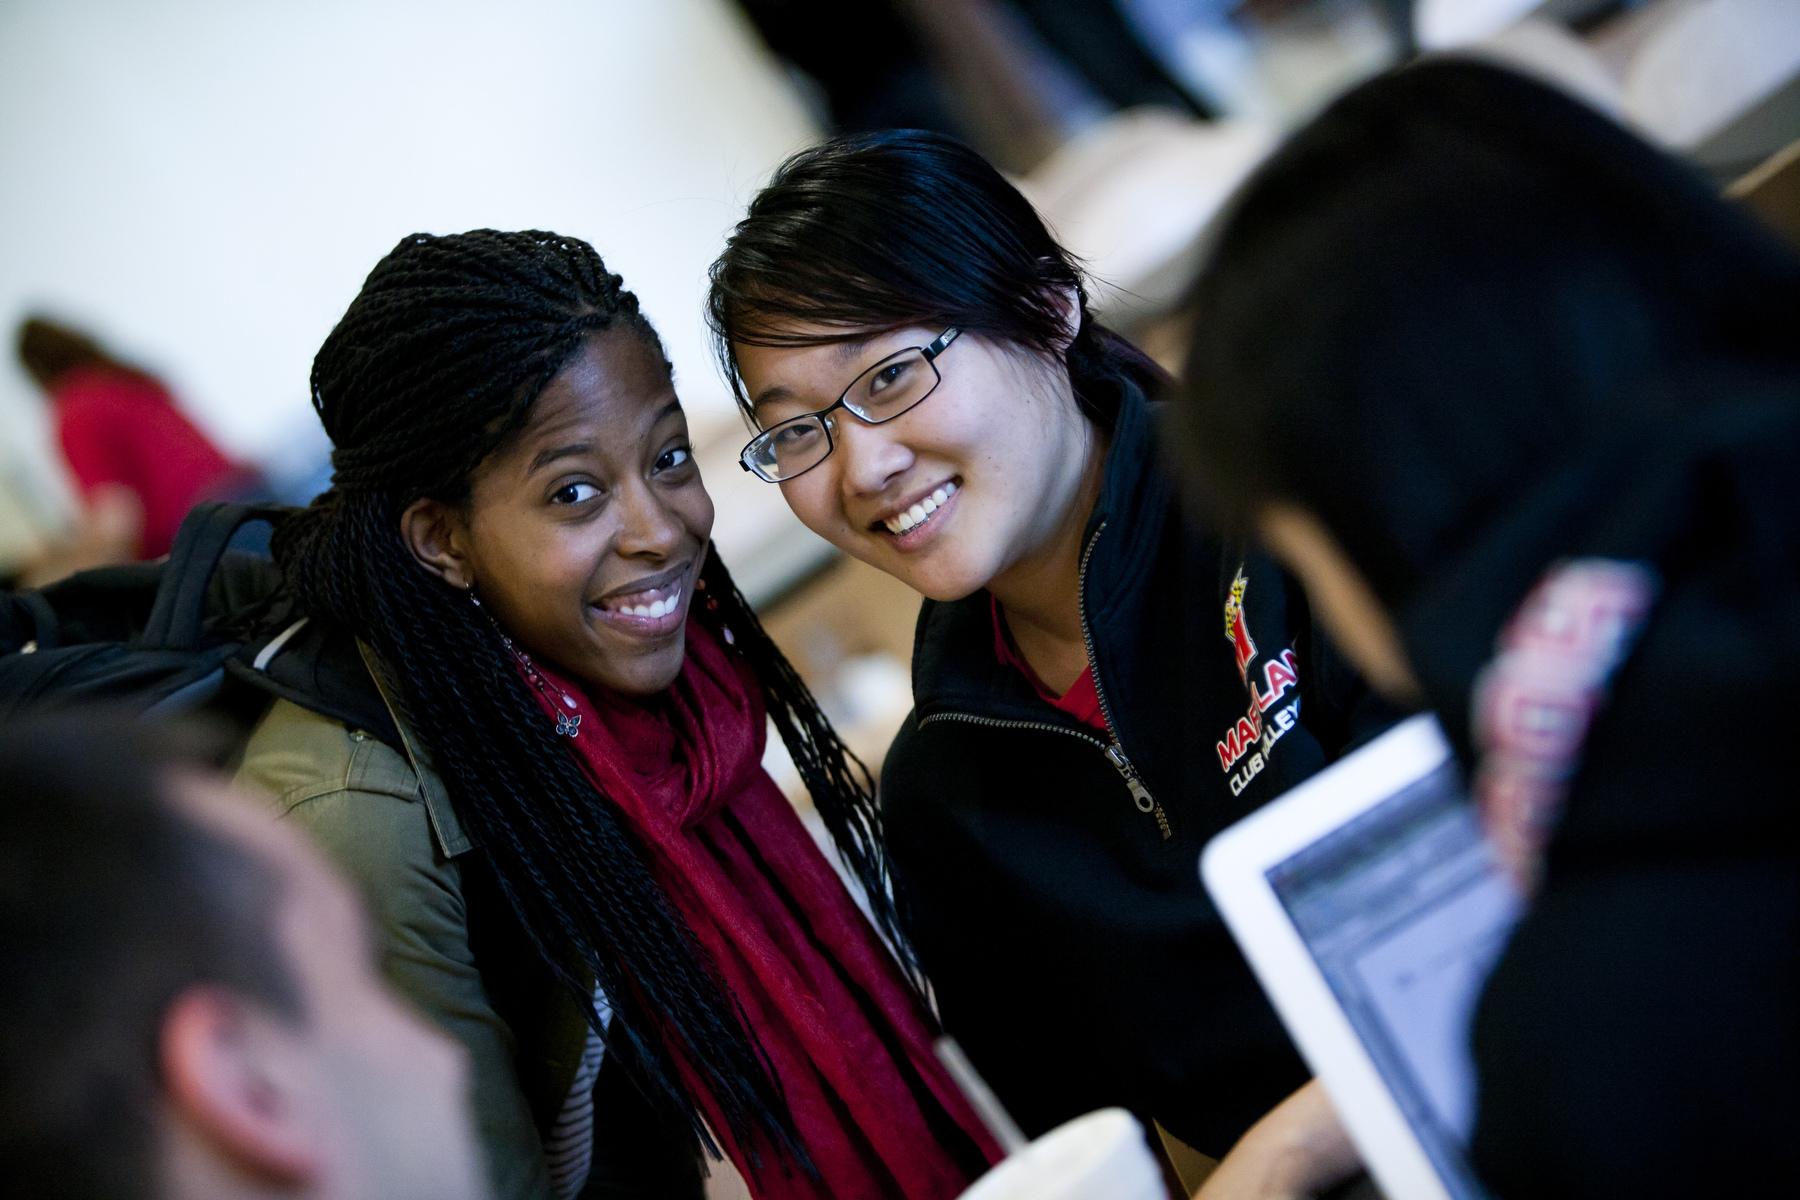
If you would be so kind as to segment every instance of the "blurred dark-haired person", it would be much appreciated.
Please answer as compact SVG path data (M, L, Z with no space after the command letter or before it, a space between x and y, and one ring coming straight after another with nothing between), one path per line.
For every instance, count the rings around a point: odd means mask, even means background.
M1269 558L1189 523L1157 454L1157 393L1167 376L1090 314L1083 275L1025 198L975 152L938 134L898 132L833 140L791 158L753 202L712 271L710 314L722 361L757 432L741 457L815 533L924 595L913 660L914 705L883 765L881 818L906 929L936 990L946 1025L1027 1131L1038 1134L1082 1112L1116 1103L1159 1121L1179 1139L1217 1157L1307 1074L1198 881L1195 858L1210 836L1318 769L1389 715L1317 635L1300 593Z
M156 558L168 552L181 520L197 501L251 496L262 488L259 472L228 457L182 412L164 384L144 370L116 358L91 336L40 315L25 319L17 332L17 351L21 366L50 400L55 431L67 464L85 504L117 507L119 491L129 492L141 510L141 527L136 548L139 558Z
M1534 82L1489 66L1450 61L1404 69L1347 94L1292 140L1239 195L1199 284L1182 437L1196 491L1219 518L1256 530L1305 583L1317 611L1373 683L1437 710L1465 764L1486 826L1535 899L1486 987L1473 1030L1479 1077L1474 1153L1479 1172L1504 1196L1691 1195L1791 1190L1800 1176L1800 881L1791 721L1800 632L1800 260L1685 169L1596 113Z
M378 978L361 912L347 887L297 832L281 827L261 802L148 750L144 731L89 718L27 719L0 734L0 953L0 1175L9 1194L41 1200L111 1200L118 1197L327 1197L366 1200L471 1200L485 1195L468 1112L464 1053L397 999Z

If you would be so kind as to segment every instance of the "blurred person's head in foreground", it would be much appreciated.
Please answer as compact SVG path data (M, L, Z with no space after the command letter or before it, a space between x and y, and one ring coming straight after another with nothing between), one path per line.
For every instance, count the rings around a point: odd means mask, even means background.
M1377 687L1440 709L1453 739L1464 740L1470 684L1494 651L1496 635L1549 564L1585 555L1685 564L1696 539L1716 551L1732 538L1746 543L1782 520L1782 507L1731 492L1751 456L1794 459L1769 427L1791 420L1800 387L1800 263L1766 230L1716 196L1700 177L1583 104L1517 74L1468 61L1444 60L1403 69L1351 91L1293 137L1236 197L1195 291L1195 332L1176 440L1194 487L1215 519L1256 530L1300 577L1335 638ZM1770 500L1793 486L1770 479Z
M1470 1029L1475 1075L1470 1162L1496 1195L1719 1194L1800 1174L1793 1141L1795 864L1791 750L1757 718L1789 709L1800 652L1800 262L1776 239L1679 164L1576 101L1498 68L1445 60L1404 69L1349 92L1291 140L1237 197L1197 289L1197 323L1176 441L1213 516L1254 528L1300 577L1317 612L1374 684L1432 707L1463 760L1474 805L1497 855L1533 892L1483 986Z
M479 1195L460 1051L393 998L376 973L360 909L349 890L302 838L216 778L153 750L142 730L94 718L29 718L0 734L0 951L9 972L0 992L0 1168L10 1191L35 1198L124 1196L469 1197Z

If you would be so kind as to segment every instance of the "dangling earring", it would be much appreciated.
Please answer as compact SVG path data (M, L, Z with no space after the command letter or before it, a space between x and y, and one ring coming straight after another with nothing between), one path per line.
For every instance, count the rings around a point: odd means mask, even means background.
M513 654L534 686L545 696L553 700L559 699L566 709L573 710L578 706L575 699L559 688L554 688L535 666L527 653L516 646L482 605L472 586L466 590L471 602L493 628L507 650ZM572 739L578 736L581 719L580 712L555 713L555 733Z
M708 613L714 617L720 628L723 639L728 646L735 646L735 636L729 625L718 615L720 608L717 597L709 592L705 579L701 577L696 580L696 590L704 596L704 604Z

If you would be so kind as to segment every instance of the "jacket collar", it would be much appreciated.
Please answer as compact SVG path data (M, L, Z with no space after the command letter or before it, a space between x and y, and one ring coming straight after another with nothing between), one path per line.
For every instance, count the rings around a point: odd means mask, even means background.
M407 758L415 775L439 849L449 858L462 854L475 847L424 747L400 719L391 677L382 669L372 647L323 621L294 621L273 635L257 639L226 667L239 681L338 721L350 729L364 731Z
M391 683L372 648L358 638L357 648L401 742L400 748L408 759L418 782L429 820L441 851L448 859L471 850L475 845L463 826L439 774L433 767L429 753L400 718Z

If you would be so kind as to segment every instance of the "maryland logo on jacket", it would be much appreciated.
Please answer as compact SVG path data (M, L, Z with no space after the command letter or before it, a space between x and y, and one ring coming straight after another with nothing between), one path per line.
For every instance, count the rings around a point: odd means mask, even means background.
M1030 1135L1097 1107L1120 1104L1216 1156L1308 1075L1198 882L1197 856L1210 837L1384 727L1393 718L1321 639L1297 586L1268 558L1189 527L1171 483L1157 468L1153 407L1122 383L1101 497L1087 527L1080 602L1105 729L1084 724L1043 700L1019 671L996 658L988 595L922 606L913 663L915 704L883 766L882 797L898 902L948 1028Z
M1241 565L1234 575L1224 607L1226 636L1232 645L1238 673L1248 693L1248 709L1217 739L1216 750L1221 770L1229 773L1232 795L1239 796L1269 763L1281 738L1298 726L1300 704L1298 659L1293 646L1285 646L1260 664L1260 681L1252 676L1252 667L1257 665L1258 653L1243 603L1249 583Z

